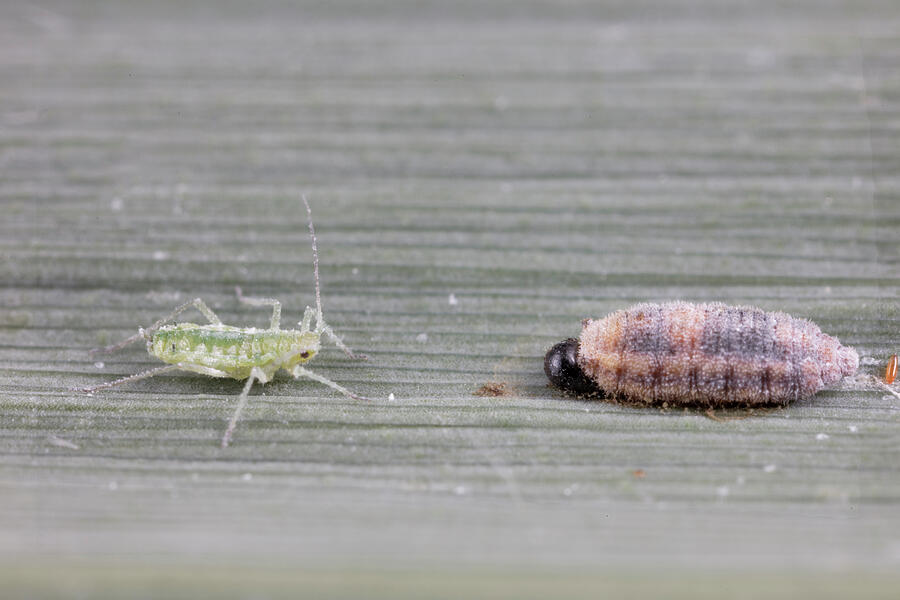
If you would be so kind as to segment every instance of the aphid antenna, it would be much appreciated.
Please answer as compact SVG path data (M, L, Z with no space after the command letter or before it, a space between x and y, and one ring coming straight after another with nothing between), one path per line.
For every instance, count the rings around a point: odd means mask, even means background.
M324 321L321 304L321 298L317 244L312 217L311 209L305 194L301 194L301 198L307 210L310 235L313 254L313 259L316 299L316 322L315 333L327 335L335 344L351 358L363 360L367 360L366 355L353 353L333 331L329 325Z
M319 271L319 264L316 237L312 217L311 209L305 194L301 194L301 198L306 208L308 217L308 225L310 233L313 257L316 303L316 331L320 330L320 326L322 321L322 314Z

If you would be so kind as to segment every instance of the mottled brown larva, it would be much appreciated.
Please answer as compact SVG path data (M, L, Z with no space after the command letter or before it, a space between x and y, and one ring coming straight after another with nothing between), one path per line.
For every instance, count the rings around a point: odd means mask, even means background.
M766 312L756 307L732 307L720 303L700 304L670 302L662 304L640 304L597 320L585 319L579 340L570 339L553 346L545 357L545 372L553 385L581 394L600 393L650 404L720 406L755 406L787 403L809 397L825 387L856 373L859 361L857 350L841 345L837 338L824 334L815 323L779 312Z

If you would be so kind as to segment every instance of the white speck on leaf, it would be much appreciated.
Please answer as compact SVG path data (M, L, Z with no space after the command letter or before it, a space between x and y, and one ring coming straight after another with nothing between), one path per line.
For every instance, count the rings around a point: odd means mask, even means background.
M395 395L392 393L390 393L388 397L388 400L391 401L395 401Z
M101 361L96 361L93 366L97 369L102 369L105 367L105 363Z
M461 486L456 486L453 491L454 495L461 496L466 494L468 490L465 486L459 485Z
M152 253L152 258L157 261L163 261L169 258L169 254L166 252L161 250L157 250Z
M829 439L829 435L825 433L818 433L815 437L815 439L819 441L823 441Z
M243 481L247 482L252 481L253 477L252 473L244 473L241 477L242 481Z
M858 426L854 425L850 425L849 424L848 429L851 433L857 433L858 431Z
M424 332L420 333L416 336L416 342L420 343L424 343L428 342L428 334Z
M768 464L763 467L763 471L766 473L772 473L776 471L777 469L777 465L773 464Z
M450 293L448 299L448 304L452 306L458 305L458 300L455 295L456 294Z
M51 445L59 447L67 448L76 450L80 448L78 445L68 440L66 440L51 434L48 437L48 441Z
M763 47L753 47L746 53L745 58L746 63L749 67L756 68L763 68L771 66L775 61L775 55L770 49Z

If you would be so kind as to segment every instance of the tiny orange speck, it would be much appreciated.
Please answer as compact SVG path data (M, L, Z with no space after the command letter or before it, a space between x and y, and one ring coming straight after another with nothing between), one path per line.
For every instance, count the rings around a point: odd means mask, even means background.
M885 380L887 384L892 384L895 380L897 375L898 369L898 355L895 354L890 357L885 371Z

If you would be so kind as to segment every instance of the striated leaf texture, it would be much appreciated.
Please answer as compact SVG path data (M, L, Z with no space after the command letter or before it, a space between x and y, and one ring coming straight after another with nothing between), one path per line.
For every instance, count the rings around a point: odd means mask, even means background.
M900 7L894 1L754 3L739 0L414 2L408 0L111 2L49 0L0 4L0 577L9 597L295 597L298 589L319 597L526 597L661 594L672 597L777 596L892 596L900 582L900 397L874 382L897 349L900 326L900 109ZM541 363L548 346L578 334L581 322L637 303L677 300L753 305L810 319L860 353L860 375L785 409L747 414L648 409L564 398L547 386ZM201 297L230 325L266 327L270 311L239 305L233 291L282 300L286 325L315 303L303 192L310 200L318 232L325 316L349 346L371 357L357 363L329 344L309 367L373 401L353 402L314 382L280 378L253 391L231 449L217 447L242 383L186 373L164 375L89 396L71 391L158 366L139 344L110 356L88 357L87 349L121 341L193 297Z

